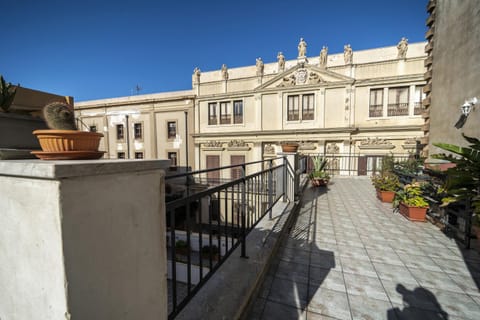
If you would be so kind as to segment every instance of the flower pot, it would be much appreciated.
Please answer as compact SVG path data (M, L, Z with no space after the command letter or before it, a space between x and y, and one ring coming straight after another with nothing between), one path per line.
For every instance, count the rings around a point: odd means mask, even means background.
M97 159L103 156L103 152L98 151L100 140L104 135L101 133L72 130L36 130L32 133L37 137L43 152L34 151L33 154L42 159L51 160L58 160L91 159Z
M395 196L395 192L393 191L387 191L377 190L377 198L383 202L390 203L392 203Z
M298 144L282 144L281 147L282 147L282 151L285 152L289 153L293 153L297 152L298 148Z
M311 178L310 181L312 185L312 186L317 187L325 186L327 185L329 181L328 179L318 178Z
M426 221L426 214L428 207L419 207L409 206L403 203L399 203L399 210L401 214L407 218L412 221L422 221L422 222Z

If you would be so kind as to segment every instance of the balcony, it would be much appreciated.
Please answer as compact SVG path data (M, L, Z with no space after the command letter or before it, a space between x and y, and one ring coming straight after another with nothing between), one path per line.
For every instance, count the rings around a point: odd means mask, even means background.
M392 104L388 104L387 111L387 115L390 116L408 116L409 113L408 108L408 103L394 103Z

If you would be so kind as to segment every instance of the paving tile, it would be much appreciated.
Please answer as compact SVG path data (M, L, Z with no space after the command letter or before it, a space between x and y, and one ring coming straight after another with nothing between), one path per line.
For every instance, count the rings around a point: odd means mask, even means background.
M423 256L408 254L401 252L397 254L400 259L404 264L406 266L410 268L415 268L433 271L441 272L442 270L431 258L427 256Z
M349 295L349 299L352 317L355 320L357 319L382 320L386 319L391 320L397 320L391 303L387 301L380 300L368 298L364 296L353 295Z
M471 296L479 296L480 298L480 278L477 278L460 274L449 274L449 278L451 278L463 291Z
M435 311L417 308L409 306L397 305L394 304L394 308L393 310L398 320L440 320L444 319L455 320L443 310Z
M275 278L271 275L267 275L264 279L262 285L261 289L260 287L259 297L262 298L267 298L270 292L271 286L274 279Z
M305 264L301 264L288 262L284 261L280 261L279 265L275 274L275 277L293 281L300 283L308 284L308 276L309 266Z
M282 304L271 301L267 301L264 308L261 319L264 320L292 319L297 319L301 320L306 319L306 311Z
M432 291L441 307L444 310L450 315L457 316L467 319L477 320L480 319L480 306L472 298L465 294L462 294L440 290L432 290Z
M378 278L368 277L345 273L344 276L346 289L349 296L354 295L358 295L374 299L388 301L388 297L382 284Z
M296 283L296 282L279 278L275 278L272 283L272 286L269 294L267 300L276 302L291 306L300 309L304 308L306 306L307 298L307 285L300 283Z
M334 252L322 250L318 250L312 249L312 251L310 257L310 265L312 266L319 267L327 269L333 269L339 271L343 270L342 269L341 264L339 256L335 256Z
M249 316L248 318L254 320L258 320L262 319L262 315L266 302L266 300L262 298L257 298L253 304L248 312Z
M327 289L343 292L346 292L346 290L343 273L340 271L325 269L312 266L310 268L310 287L314 287L317 286L318 288Z
M410 272L407 267L403 266L392 265L374 262L373 261L373 265L378 276L382 280L394 281L398 283L418 285L418 283Z
M301 250L297 250L290 248L284 248L283 251L278 254L279 258L284 261L297 263L304 264L309 264L310 260L310 253L307 251Z
M333 317L337 319L342 319L346 320L351 319L349 304L346 293L336 291L322 288L317 290L316 286L310 286L309 291L309 296L308 311L327 316Z
M319 314L314 312L308 311L307 314L307 319L310 320L334 320L338 318L334 318ZM281 319L280 317L279 319Z
M354 259L347 257L339 257L342 265L342 270L346 273L359 275L373 277L377 277L377 273L373 265L370 261L366 260L362 260Z
M371 261L374 262L388 264L402 266L404 266L403 262L402 262L398 256L393 250L391 251L378 251L370 249L367 249Z
M448 275L442 272L436 272L413 268L408 268L414 277L419 283L423 287L430 289L438 289L461 293L465 292L452 280L448 276Z
M462 274L467 276L474 275L480 276L480 267L474 263L470 263L468 264L464 261L446 260L448 259L432 258L440 267L444 272L451 274Z

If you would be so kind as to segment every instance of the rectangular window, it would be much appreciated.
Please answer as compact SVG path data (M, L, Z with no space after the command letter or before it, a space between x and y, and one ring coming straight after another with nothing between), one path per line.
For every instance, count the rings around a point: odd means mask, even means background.
M211 125L216 125L218 124L217 119L217 103L209 103L208 106L208 124Z
M117 158L120 159L125 159L125 152L118 152L117 154Z
M300 96L297 95L293 96L288 96L287 105L287 120L290 121L299 120L299 97Z
M235 101L233 102L234 110L234 124L239 124L243 123L243 101Z
M220 124L231 124L231 111L230 102L220 102Z
M422 102L425 97L425 93L423 93L423 86L415 86L414 106L414 115L421 115L424 109L422 103Z
M142 127L142 123L135 123L134 126L134 138L137 139L142 139L143 137Z
M135 152L135 159L143 159L144 157L144 156L143 152Z
M245 163L245 156L243 155L232 155L231 158L231 165L240 165ZM238 179L242 177L242 167L240 166L236 167L231 168L231 179L234 180Z
M89 127L89 131L92 132L97 132L97 126L96 125L92 125Z
M388 95L388 109L387 116L408 116L409 96L409 87L399 87L397 88L389 88Z
M220 157L217 155L207 155L206 158L207 169L219 168L220 166ZM213 171L207 172L207 182L210 183L218 184L220 181L220 172L219 170L215 170Z
M116 127L116 134L117 140L123 140L124 138L124 125L122 124L117 124Z
M383 115L383 94L384 90L385 89L382 88L378 89L371 89L370 92L369 113L369 117L382 117Z
M308 94L302 96L302 120L314 120L314 94Z
M177 165L177 152L169 152L168 151L167 156L170 161L170 166L176 167Z
M167 124L167 135L168 139L174 139L176 138L177 130L177 122L175 121L168 121Z

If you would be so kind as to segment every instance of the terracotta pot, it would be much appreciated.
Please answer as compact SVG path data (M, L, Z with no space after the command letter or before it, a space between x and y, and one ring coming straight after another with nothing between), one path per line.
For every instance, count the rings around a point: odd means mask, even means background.
M36 130L32 133L37 136L41 147L44 152L50 152L93 151L93 152L98 151L100 140L104 135L101 133L71 130Z
M383 202L390 203L392 203L395 196L395 192L393 191L387 191L377 190L377 198Z
M313 179L310 179L311 185L315 187L326 186L328 184L329 180L327 179L315 178L311 178Z
M400 213L407 218L412 221L422 221L422 222L426 221L426 214L428 207L418 207L408 206L404 203L400 203L399 208Z
M298 145L296 144L282 144L281 147L283 152L293 153L297 152L298 148Z

